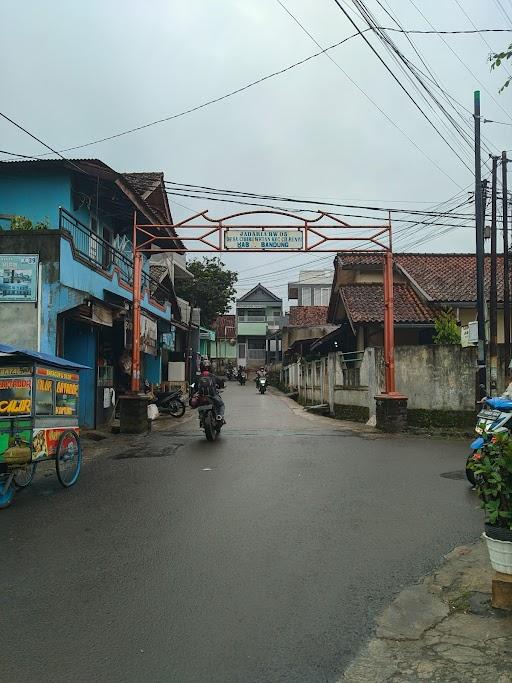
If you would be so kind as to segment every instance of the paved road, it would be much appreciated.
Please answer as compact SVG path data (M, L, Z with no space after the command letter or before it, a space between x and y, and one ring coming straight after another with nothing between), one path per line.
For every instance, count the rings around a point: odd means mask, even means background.
M371 630L373 617L403 586L430 570L445 551L480 534L481 517L475 500L462 480L440 477L442 473L462 471L465 444L406 438L365 438L337 430L337 423L303 419L280 396L258 395L252 384L242 388L231 383L224 394L229 422L218 443L206 443L193 419L170 431L151 434L144 449L120 450L88 461L76 488L64 492L53 477L40 474L30 490L19 494L13 506L0 514L0 680L15 682L91 682L264 683L335 682Z

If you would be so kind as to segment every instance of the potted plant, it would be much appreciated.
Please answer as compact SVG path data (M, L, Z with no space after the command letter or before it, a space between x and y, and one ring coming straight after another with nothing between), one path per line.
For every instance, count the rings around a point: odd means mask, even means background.
M498 433L470 459L469 466L475 475L476 489L486 516L484 537L486 541L490 557L491 564L495 570L503 573L512 574L512 439L506 429L502 433Z

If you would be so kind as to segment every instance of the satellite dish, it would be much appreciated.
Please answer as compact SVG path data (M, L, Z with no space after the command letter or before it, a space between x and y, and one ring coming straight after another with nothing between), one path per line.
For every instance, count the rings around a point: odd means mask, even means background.
M231 346L235 346L237 341L235 338L231 338L229 341L229 343Z

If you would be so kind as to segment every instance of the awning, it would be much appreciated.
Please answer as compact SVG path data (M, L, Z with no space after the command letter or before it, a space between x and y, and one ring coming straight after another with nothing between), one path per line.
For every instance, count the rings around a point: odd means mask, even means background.
M90 367L52 355L24 349L10 346L4 344L0 344L0 356L2 357L21 358L33 360L60 367L79 369L90 369Z

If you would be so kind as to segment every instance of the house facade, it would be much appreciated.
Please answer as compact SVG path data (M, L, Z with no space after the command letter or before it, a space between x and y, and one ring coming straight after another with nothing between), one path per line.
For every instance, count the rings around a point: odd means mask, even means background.
M277 362L281 356L281 347L280 334L282 314L282 300L262 285L259 284L236 301L237 353L237 364L253 369L263 365Z
M236 319L236 315L221 315L213 322L212 327L215 332L215 341L214 348L212 352L212 358L215 362L218 369L221 370L229 362L235 365L237 361L237 344Z
M333 268L323 270L308 270L300 271L298 281L289 283L288 286L288 299L292 301L296 300L299 307L323 306L327 307L329 303L333 278Z
M140 223L172 223L162 173L119 174L98 159L15 162L0 162L0 288L0 322L3 342L61 356L90 367L81 374L80 424L93 427L107 422L111 415L116 395L128 389L131 366L132 303L132 230L134 210ZM141 375L155 385L166 379L168 353L173 353L186 333L186 321L181 318L183 309L174 292L174 278L190 277L182 254L154 263L152 258L144 258L142 284L142 306ZM22 274L30 288L29 295L13 291Z
M476 292L476 259L474 254L398 253L394 255L394 306L395 346L432 344L435 319L439 311L447 308L451 309L462 327L477 319ZM383 316L384 306L383 283L383 254L368 254L344 253L337 256L328 313L328 322L337 326L336 330L315 343L313 348L322 353L343 349L344 352L361 352L367 347L383 345ZM503 342L503 259L499 256L497 272L499 308L498 313L498 343ZM490 256L485 257L485 279L488 298L490 279Z
M290 307L288 318L282 330L282 343L283 363L285 364L296 360L309 354L312 344L337 328L335 325L327 323L328 306L303 306L299 305Z

